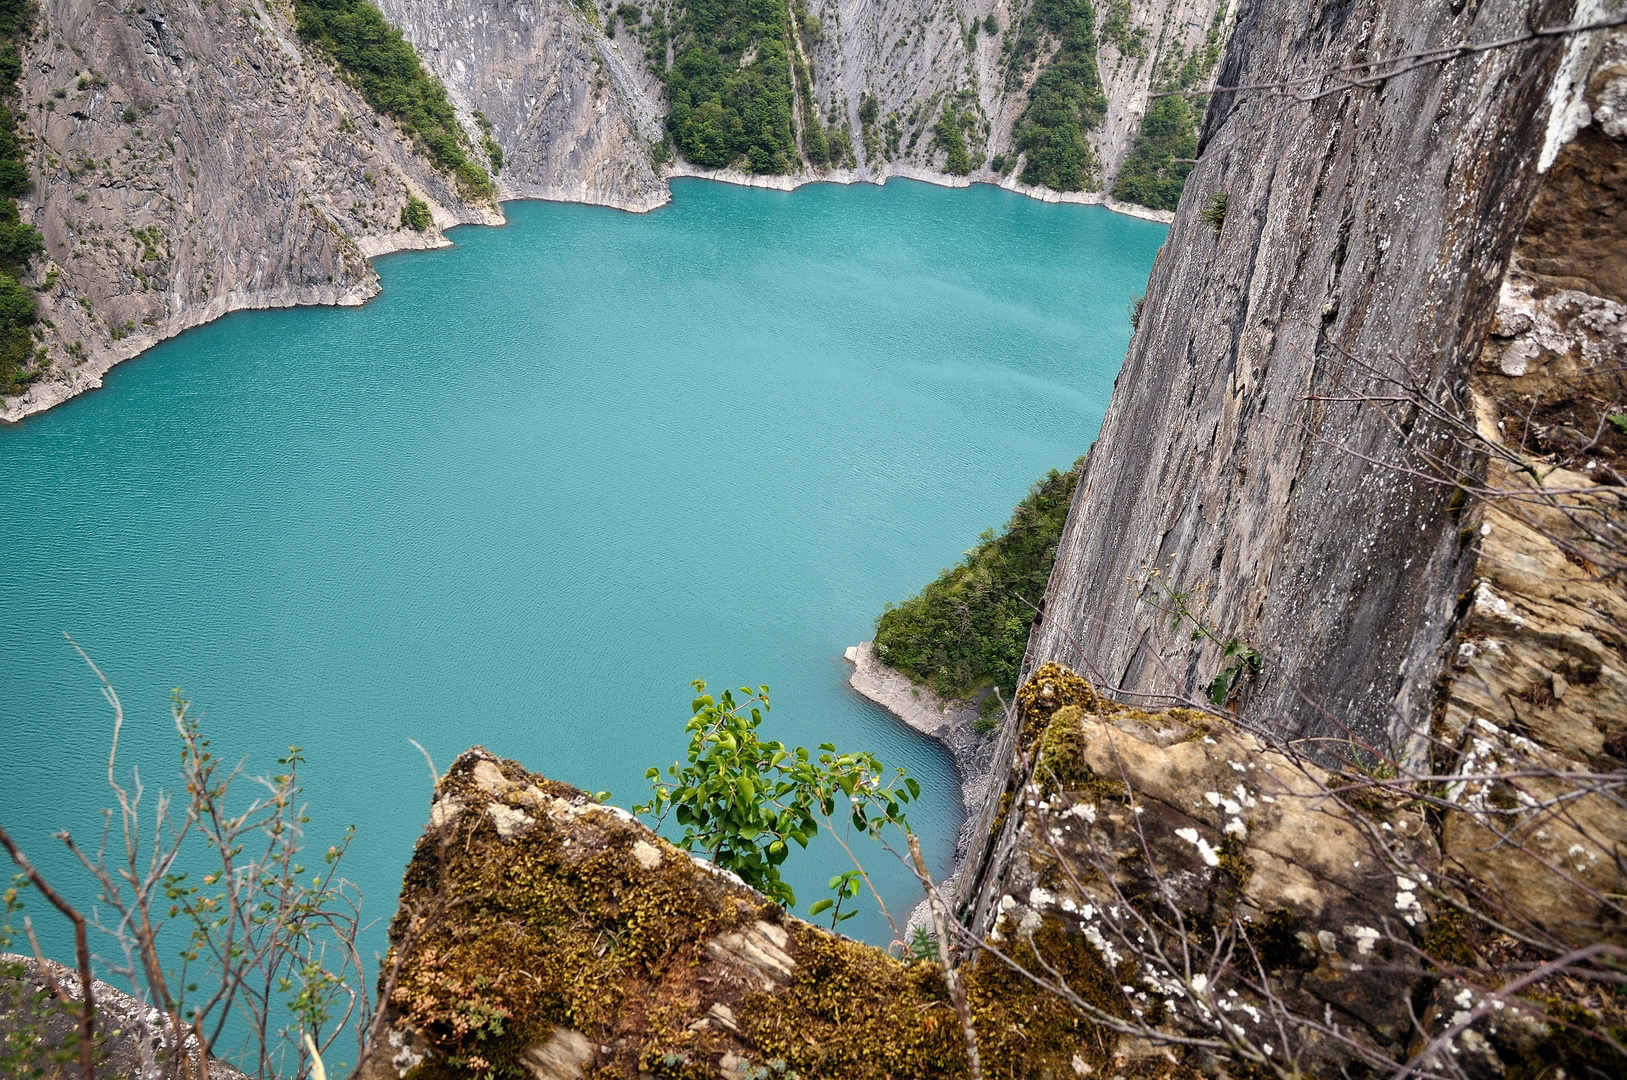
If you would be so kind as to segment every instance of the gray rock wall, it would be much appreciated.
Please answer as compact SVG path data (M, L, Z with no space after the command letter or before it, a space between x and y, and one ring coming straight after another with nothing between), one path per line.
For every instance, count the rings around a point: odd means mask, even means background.
M1195 643L1149 603L1158 593L1131 582L1148 566L1160 568L1224 640L1234 636L1259 648L1264 666L1237 703L1244 715L1297 733L1403 742L1427 724L1470 549L1452 505L1453 489L1373 462L1417 466L1400 448L1412 415L1390 419L1359 397L1395 393L1374 371L1408 376L1437 391L1458 394L1487 334L1509 256L1538 184L1562 67L1581 62L1555 39L1429 65L1366 88L1340 88L1315 73L1368 58L1519 32L1527 9L1511 2L1423 9L1390 1L1244 5L1218 78L1223 86L1314 76L1284 92L1217 97L1208 117L1200 158L1150 282L1144 314L1080 485L1050 584L1046 613L1030 644L1030 665L1055 658L1126 694L1198 695L1223 664L1217 644ZM1564 24L1571 9L1551 2L1533 16L1538 23ZM1217 195L1229 200L1218 228L1201 215Z
M99 384L106 369L153 344L233 310L301 304L359 304L379 289L367 257L387 251L444 244L439 229L456 223L501 221L496 206L468 203L296 37L288 4L227 5L175 0L117 6L101 0L45 0L25 58L21 97L35 186L19 203L23 218L42 230L46 247L28 283L40 286L41 340L54 369L20 398L6 401L0 417L13 421ZM400 228L400 211L411 192L430 203L437 225L423 234Z
M505 198L542 198L593 203L645 211L666 202L669 197L652 164L648 142L660 137L664 107L635 40L623 32L614 43L573 4L554 0L504 0L488 5L472 5L463 0L380 0L380 10L412 40L429 70L442 80L462 117L480 110L493 125L493 136L504 152L504 165L496 180ZM467 123L473 143L480 146L480 129Z
M968 140L971 150L985 158L970 180L1000 182L988 162L995 154L1013 154L1013 129L1028 103L1028 93L1057 43L1042 38L1041 61L1008 88L1009 61L1002 44L1034 18L1031 0L812 0L808 9L820 20L823 39L810 52L816 102L822 119L850 125L859 158L856 179L941 174L945 156L933 143L931 131L945 102L967 93L984 125ZM1216 12L1228 0L1158 0L1152 3L1126 5L1126 39L1139 37L1141 45L1128 55L1113 38L1101 37L1097 66L1108 101L1108 114L1100 129L1089 133L1103 166L1099 191L1108 190L1136 136L1160 58L1202 44ZM867 92L876 95L882 121L897 113L901 143L890 152L869 153L859 118L860 101ZM1000 32L993 35L980 31L968 38L967 27L992 15ZM1097 24L1101 25L1109 4L1097 3ZM1003 183L1014 188L1019 167Z

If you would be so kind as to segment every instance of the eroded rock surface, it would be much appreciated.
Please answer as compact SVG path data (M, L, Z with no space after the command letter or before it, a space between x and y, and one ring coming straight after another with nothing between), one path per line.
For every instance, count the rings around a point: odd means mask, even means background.
M1402 742L1427 727L1474 553L1452 509L1453 487L1412 472L1414 432L1373 405L1403 381L1443 395L1460 395L1492 322L1510 253L1542 181L1541 156L1552 129L1573 111L1565 91L1588 57L1558 41L1427 65L1385 81L1381 92L1315 82L1325 93L1303 102L1269 94L1221 95L1210 105L1200 154L1168 241L1155 265L1141 321L1075 498L1029 661L1060 660L1123 692L1198 696L1224 666L1221 648L1232 637L1260 650L1263 667L1235 704L1249 716L1304 734L1341 734L1341 724L1375 746ZM1267 83L1442 42L1501 38L1526 25L1527 7L1511 3L1429 8L1369 0L1335 8L1259 4L1242 10L1218 79L1224 85ZM1158 567L1218 634L1198 643L1153 606L1160 593L1133 580ZM1563 24L1571 9L1550 3L1531 17Z
M13 420L97 385L108 367L170 336L234 310L302 304L359 304L379 290L369 257L386 251L443 244L440 229L457 223L502 221L495 205L467 201L311 49L299 41L288 4L205 6L193 0L121 8L91 0L46 0L24 57L22 126L32 132L33 192L19 200L22 216L44 234L45 249L25 283L39 288L41 341L52 368L21 397L5 401L1 417ZM401 212L410 194L428 203L436 223L422 233L402 227Z
M46 0L24 58L22 129L33 136L34 193L22 201L23 216L45 232L47 249L26 284L41 288L42 339L51 368L19 397L0 402L0 419L14 421L97 385L108 368L159 341L235 309L302 304L360 304L379 289L368 258L388 251L440 245L447 225L501 222L496 206L467 200L295 33L292 6L284 0L228 7L191 0L124 6L84 0ZM448 91L476 160L486 157L503 197L563 199L645 211L669 201L666 175L704 175L783 188L814 180L881 180L896 174L953 184L932 129L948 105L977 116L970 138L982 181L997 179L987 162L1012 150L1012 127L1043 64L1008 85L1001 36L967 28L991 16L1008 37L1033 16L1008 0L814 4L823 32L806 34L815 110L822 125L848 129L855 150L847 165L771 177L654 165L653 146L662 136L666 102L637 32L620 19L613 38L597 10L560 0L473 7L458 0L380 0ZM1144 43L1130 56L1103 39L1108 119L1090 138L1103 165L1096 190L1060 196L1100 202L1134 134L1160 63L1203 40L1216 10L1215 0L1163 1L1126 11L1125 33ZM401 211L410 195L428 203L436 223L423 233L402 227ZM867 134L858 114L865 94L877 95L882 117ZM1056 43L1041 39L1041 61Z

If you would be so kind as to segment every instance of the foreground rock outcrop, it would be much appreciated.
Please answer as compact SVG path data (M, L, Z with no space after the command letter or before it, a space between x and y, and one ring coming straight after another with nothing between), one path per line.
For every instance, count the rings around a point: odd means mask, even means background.
M965 1075L965 1045L938 966L901 960L795 919L732 876L658 838L629 815L477 748L461 756L437 786L429 826L408 868L385 969L401 965L389 993L386 1032L357 1075L375 1080L523 1073L546 1080L586 1077L884 1077ZM986 1031L982 1060L1002 1076L1064 1076L1076 1060L1104 1065L1103 1047L1093 1031L1069 1007L993 965L982 965L969 978L969 992ZM1076 950L1073 959L1100 977L1104 974L1089 954Z
M1001 792L991 855L955 946L986 1076L1082 1076L1110 1066L1122 1075L1224 1074L1272 1043L1311 1074L1335 1075L1359 1060L1401 1060L1468 1014L1457 960L1486 940L1460 917L1462 852L1452 819L1477 820L1473 807L1442 821L1414 791L1355 783L1195 709L1150 712L1106 699L1074 671L1048 663L1019 691L1007 739L1025 766ZM666 843L628 814L477 748L462 755L437 785L428 827L409 866L385 964L386 1029L359 1074L377 1080L492 1073L561 1080L591 1077L946 1077L967 1075L963 1034L937 962L908 961L795 919L729 874ZM1549 1022L1552 996L1528 1009L1512 996L1461 1043L1480 1075L1502 1075L1520 1055L1577 1054ZM1477 849L1488 870L1521 894L1540 894L1557 880L1541 860L1494 843ZM1610 855L1596 835L1583 862ZM1607 893L1625 885L1606 873L1593 883ZM1556 930L1588 935L1585 916ZM1595 1014L1569 1003L1571 1021Z

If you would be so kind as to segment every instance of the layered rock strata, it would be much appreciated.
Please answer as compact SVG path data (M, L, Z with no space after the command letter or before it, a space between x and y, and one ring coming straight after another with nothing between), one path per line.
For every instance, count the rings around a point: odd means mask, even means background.
M461 116L485 115L504 157L495 178L504 198L538 198L595 203L639 212L667 203L669 194L655 172L649 147L661 136L662 98L636 40L624 31L613 41L575 3L508 1L476 10L460 0L380 0L380 10L411 39L428 69L441 79ZM480 146L482 129L471 119L465 125L473 143Z

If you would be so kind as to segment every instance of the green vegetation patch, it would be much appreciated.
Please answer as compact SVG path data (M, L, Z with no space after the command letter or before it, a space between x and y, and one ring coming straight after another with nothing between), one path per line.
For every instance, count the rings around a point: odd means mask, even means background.
M400 223L402 227L422 232L428 229L433 222L433 217L427 204L415 196L409 195L406 203L403 207L401 212Z
M425 71L410 42L367 0L294 0L299 36L330 54L372 107L397 121L439 169L455 177L465 196L495 198L497 193L485 168L470 158L468 143L442 84Z
M1118 174L1112 193L1113 198L1157 209L1174 211L1178 203L1198 149L1197 128L1206 106L1206 97L1173 96L1153 99L1144 115L1134 143ZM1205 85L1219 58L1225 21L1225 5L1221 6L1209 27L1204 43L1188 55L1179 47L1161 58L1152 82L1154 92L1165 93L1194 90Z
M709 168L737 167L753 173L788 173L799 157L792 119L792 69L789 57L789 11L783 0L690 0L674 18L675 61L666 75L670 108L667 124L676 148L687 161Z
M987 529L961 565L946 570L916 596L895 607L889 606L878 620L875 639L877 655L885 663L948 697L965 697L991 683L1009 691L1016 683L1036 607L1043 596L1077 478L1076 469L1064 474L1051 470L1017 507L1000 536Z
M1180 97L1156 98L1145 113L1134 144L1121 169L1112 192L1115 199L1161 210L1173 210L1177 205L1197 152L1196 113L1188 99Z
M1028 58L1038 50L1037 33L1041 29L1060 42L1058 49L1030 91L1029 104L1015 126L1015 146L1027 155L1020 181L1061 191L1078 191L1096 185L1100 171L1099 157L1086 136L1104 120L1108 104L1096 68L1097 39L1092 6L1087 0L1036 0L1032 13L1013 47L1017 58Z
M946 104L933 129L935 143L947 154L943 170L951 175L965 176L982 164L983 156L970 150L964 133L977 124L977 116L971 108L960 110L953 104Z
M0 0L0 103L0 390L8 396L20 393L49 367L44 348L36 351L31 330L39 315L34 293L19 282L35 255L44 250L41 233L20 219L16 198L32 189L32 180L18 136L15 108L19 92L17 80L21 74L20 47L32 29L36 8L26 0Z

